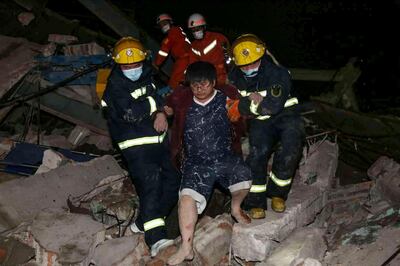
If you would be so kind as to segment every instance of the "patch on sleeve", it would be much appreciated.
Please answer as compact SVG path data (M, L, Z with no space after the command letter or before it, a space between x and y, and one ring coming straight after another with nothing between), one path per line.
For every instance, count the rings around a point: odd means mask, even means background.
M269 89L271 93L272 96L275 97L280 97L282 95L282 91L283 87L279 84L275 84L273 85L269 88Z

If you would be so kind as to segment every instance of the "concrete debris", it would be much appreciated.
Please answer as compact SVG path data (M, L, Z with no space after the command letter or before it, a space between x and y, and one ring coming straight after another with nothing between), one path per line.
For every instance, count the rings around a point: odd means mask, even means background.
M26 263L35 256L34 249L23 243L13 238L8 238L0 237L0 265L18 265Z
M215 265L220 261L222 257L229 253L230 245L232 234L233 221L229 214L225 214L218 216L203 226L196 230L194 238L194 248L196 256L196 260L199 264L197 265Z
M303 159L303 167L302 172L304 179L296 175L291 192L288 197L287 203L287 210L283 213L267 212L266 218L261 220L253 220L251 224L247 225L235 224L233 229L232 246L234 256L246 261L264 261L276 246L276 243L283 240L295 229L311 223L315 220L316 215L320 213L327 203L328 193L333 178L336 171L337 161L337 145L327 141L323 141L311 145L305 157L310 159ZM311 176L315 177L314 182L304 182ZM319 162L311 162L311 158Z
M48 57L52 55L54 55L55 51L56 51L57 45L54 43L50 43L48 44L43 47L42 54L43 56Z
M72 147L76 147L84 143L91 133L92 132L88 129L84 127L80 126L75 126L75 128L73 129L68 137L68 141L74 146Z
M308 151L305 149L303 153L304 154L299 167L299 174L302 182L306 184L312 184L315 182L319 182L327 187L331 185L329 180L331 180L335 177L336 171L338 164L339 148L337 144L326 140L322 140L309 146ZM322 190L325 188L321 186Z
M327 246L323 238L324 230L316 228L302 228L294 232L278 246L268 259L264 262L255 264L261 266L287 266L298 265L300 260L304 261L305 259L310 258L320 261L322 260L327 249Z
M25 26L29 25L31 21L35 18L35 15L33 13L29 12L23 12L19 14L18 17L17 16L19 22L24 26Z
M78 41L78 38L74 36L69 35L55 34L49 34L48 37L48 41L51 42L58 44L70 44Z
M32 219L42 210L48 208L67 208L67 201L68 197L76 197L86 193L92 189L100 180L110 176L116 176L123 177L126 175L112 156L107 155L84 163L77 163L73 162L62 166L46 173L34 175L24 179L17 179L0 184L0 232L15 227L23 221Z
M328 204L332 209L333 211L329 220L331 225L349 224L356 221L358 216L354 214L360 214L360 210L364 215L357 220L363 220L369 213L369 211L365 209L365 205L367 204L369 200L370 190L373 185L373 181L368 181L361 183L348 185L331 190L328 197Z
M64 265L80 265L84 266L89 265L93 253L96 246L105 240L105 229L103 225L95 221L88 216L68 213L63 210L49 209L38 214L33 221L30 231L33 240L32 243L36 251L35 261L41 265L49 266Z
M128 237L123 237L115 239L108 240L98 245L94 251L92 260L91 261L92 265L97 266L106 266L141 265L145 265L150 259L150 255L149 250L145 244L143 234L135 234Z
M56 168L69 162L71 161L60 153L50 149L44 151L42 162L35 174L39 174L48 172Z
M328 265L361 265L365 266L388 265L400 265L398 264L394 264L396 260L400 262L400 257L397 252L399 251L400 243L400 228L398 227L389 227L375 232L376 238L373 242L362 244L355 244L345 243L337 249L327 253L327 255L323 261ZM360 234L364 234L358 228L357 230Z
M90 42L92 43L80 44L72 45L68 45L63 48L64 55L68 56L79 55L79 56L84 55L93 55L106 54L105 49L96 43L94 42Z
M305 259L301 258L293 261L290 265L291 266L322 266L321 262L315 259L311 258L307 258Z
M113 149L112 141L110 137L111 136L106 136L93 133L92 132L87 141L88 145L89 144L95 145L99 150L105 151L109 151Z
M382 156L369 168L367 173L369 177L376 180L376 189L380 194L382 198L387 200L397 207L400 207L400 164L395 161L394 160L384 156Z
M0 59L0 63L2 70L0 73L0 98L12 87L25 75L35 66L34 56L39 55L45 46L34 43L28 41L22 38L16 38L0 35L0 54L2 55Z
M276 243L284 240L294 229L308 224L312 222L317 214L321 212L322 208L327 204L327 191L322 191L319 187L313 186L308 186L300 184L294 184L291 192L287 201L287 210L283 213L267 212L266 218L259 220L253 220L251 224L247 225L235 224L233 229L232 246L234 255L246 261L264 261L276 246Z

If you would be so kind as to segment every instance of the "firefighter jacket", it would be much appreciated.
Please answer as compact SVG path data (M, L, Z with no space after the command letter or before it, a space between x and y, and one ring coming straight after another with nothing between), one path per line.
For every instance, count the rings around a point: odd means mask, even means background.
M287 69L269 62L264 56L261 60L261 64L258 70L258 74L253 77L246 77L242 71L238 68L234 68L229 74L229 82L237 88L242 97L240 98L239 107L240 114L244 116L251 116L258 120L265 120L277 115L293 113L293 108L288 108L298 103L297 98L291 96L291 81L290 74ZM258 105L251 101L248 97L253 92L257 92L263 96L262 102Z
M153 80L153 68L147 63L143 63L143 73L138 80L134 82L125 77L119 66L115 65L111 73L101 102L106 114L109 129L111 137L118 145L121 150L131 147L146 144L161 143L166 134L160 134L154 129L152 116L156 113L157 109L162 106L161 98L157 95L155 86Z
M160 49L156 57L155 61L155 65L160 66L166 59L170 53L173 58L176 61L180 59L185 57L189 57L191 52L191 43L182 29L182 28L176 26L172 26L168 32L167 36L162 41Z
M229 49L229 42L227 38L222 34L216 32L206 31L205 32L204 38L197 40L192 41L192 51L197 60L205 61L210 63L214 65L217 71L217 80L218 84L226 84L227 74L225 63L225 54L227 49Z
M188 110L193 104L193 93L189 87L179 86L172 94L167 97L166 101L166 105L170 107L174 110L174 117L172 126L172 130L170 146L172 159L176 167L179 168L181 164L183 147L183 137L186 117ZM241 153L240 139L244 134L245 127L243 126L243 122L244 121L240 120L232 124L233 126L234 134L232 142L232 147L236 153ZM226 95L230 99L238 99L239 95L237 91L234 87L227 85L216 88Z

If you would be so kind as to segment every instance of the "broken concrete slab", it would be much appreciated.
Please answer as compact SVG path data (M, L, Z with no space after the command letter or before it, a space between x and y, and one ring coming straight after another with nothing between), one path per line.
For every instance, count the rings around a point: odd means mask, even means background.
M202 263L198 265L216 265L225 255L229 253L230 246L232 234L233 221L229 214L222 214L211 220L203 226L196 230L195 235L193 240L195 253L196 253L196 261L200 262Z
M96 246L105 240L105 229L104 225L93 220L90 216L77 214L68 213L61 209L47 209L36 216L32 223L30 231L33 239L33 246L36 250L36 254L42 254L36 256L35 261L41 265L89 265ZM49 253L54 263L55 264L48 263Z
M35 66L35 62L34 57L41 53L41 52L45 46L27 41L26 39L21 38L17 38L1 35L0 36L0 54L2 55L0 59L0 65L2 70L0 73L0 98L4 96L8 90L12 87L25 75Z
M71 131L69 136L68 137L68 141L74 146L72 147L76 147L84 143L86 139L90 136L91 132L90 130L84 127L80 126L75 126L75 128Z
M394 160L388 157L382 156L369 168L367 173L370 178L376 179L376 189L380 194L382 198L387 200L397 207L400 207L400 164Z
M267 212L266 218L258 220L252 220L252 223L248 225L235 224L233 228L232 247L234 256L238 257L246 261L261 261L265 260L275 247L277 242L283 241L295 228L304 226L310 223L314 220L316 215L320 212L327 202L327 190L322 190L316 186L308 186L301 184L295 183L287 201L287 210L283 213L276 213L272 211Z
M322 266L321 262L315 259L311 258L305 258L307 259L300 258L302 259L296 259L296 260L292 262L290 266Z
M48 172L56 168L69 162L70 162L70 160L64 156L62 154L51 149L49 149L44 151L43 156L42 163L39 167L35 174L39 174Z
M365 266L388 265L399 265L397 264L388 264L397 259L395 253L399 251L400 243L400 227L388 227L376 232L377 236L376 240L373 242L360 245L361 244L344 244L338 247L338 249L328 252L324 260L325 265L361 265ZM394 258L390 257L394 255Z
M272 253L270 257L264 262L255 264L261 266L288 266L295 265L299 264L299 260L304 260L308 258L312 258L320 261L322 260L327 249L327 246L323 238L324 230L317 228L301 228L292 233L290 236L281 243L279 245Z
M96 43L97 42L93 42L89 43L72 45L68 45L63 48L64 55L68 56L79 55L93 55L104 54L106 53L104 48Z
M0 237L0 265L20 265L26 263L34 257L35 255L34 249L23 243L13 238L6 238Z
M327 140L323 140L313 144L308 147L308 152L302 152L304 154L299 166L299 174L302 182L306 184L312 184L315 182L321 183L321 188L331 186L331 181L335 176L338 163L339 149L337 143L334 143Z
M6 230L15 227L23 221L32 219L36 215L43 209L48 208L67 208L67 199L70 197L76 197L89 191L104 178L112 176L124 177L125 173L112 156L107 155L84 163L79 163L73 162L65 165L46 173L34 175L24 179L19 179L13 180L0 184L0 231Z
M132 236L124 237L113 239L108 240L98 245L94 251L93 256L91 261L94 265L99 266L106 266L141 265L145 265L150 259L150 255L149 250L144 241L143 234L133 234Z
M59 44L68 44L79 41L77 40L79 39L75 36L70 35L56 34L49 34L48 37L48 41L51 42Z

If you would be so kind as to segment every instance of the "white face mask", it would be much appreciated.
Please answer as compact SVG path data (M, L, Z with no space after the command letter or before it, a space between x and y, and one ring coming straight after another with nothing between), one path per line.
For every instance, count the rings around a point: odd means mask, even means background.
M170 28L170 25L169 24L165 24L165 25L161 27L161 31L164 33L168 32Z
M201 30L193 32L193 35L195 39L202 39L204 37L204 33L203 30Z
M140 77L142 73L142 66L135 68L126 70L122 70L123 74L129 79L133 81L137 81Z
M256 67L251 69L246 69L248 70L241 69L241 70L245 75L247 77L253 77L257 75L258 73L259 66Z

